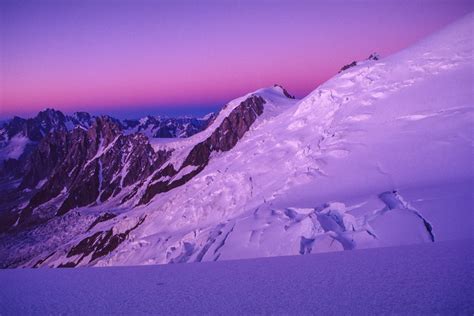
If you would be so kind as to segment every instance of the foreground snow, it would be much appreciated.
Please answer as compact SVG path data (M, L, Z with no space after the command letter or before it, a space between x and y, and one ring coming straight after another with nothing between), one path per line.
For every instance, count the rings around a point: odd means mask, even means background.
M472 270L474 255L473 239L421 245L310 255L196 264L114 268L48 269L0 270L0 315L41 314L200 314L206 313L221 314L277 313L282 314L417 314L472 314L474 310L474 281Z

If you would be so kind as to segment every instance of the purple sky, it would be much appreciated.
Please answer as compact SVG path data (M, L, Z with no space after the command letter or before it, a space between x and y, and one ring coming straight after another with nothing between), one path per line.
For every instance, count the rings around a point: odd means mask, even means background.
M9 1L1 0L0 5L0 119L16 114L29 116L46 107L52 107L68 112L79 111L135 117L144 113L191 114L202 114L218 108L231 99L259 88L279 83L298 96L303 96L336 73L341 66L353 60L366 58L374 50L383 56L397 51L473 10L473 1L437 0L373 1L155 1L150 0L126 1L99 0L79 1Z

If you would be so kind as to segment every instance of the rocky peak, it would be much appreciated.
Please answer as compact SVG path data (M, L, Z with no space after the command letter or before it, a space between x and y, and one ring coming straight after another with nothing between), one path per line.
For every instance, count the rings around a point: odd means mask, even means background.
M65 115L60 111L50 108L45 109L39 112L36 118L43 122L51 122L51 123L64 121L65 119Z
M344 65L339 71L338 73L340 73L344 71L357 65L357 63L358 62L354 61L349 64Z
M67 133L64 131L54 131L41 140L37 147L28 159L24 168L24 176L18 189L35 188L41 180L45 179L48 175L52 173L57 166L65 159L67 150Z
M108 116L98 116L94 121L89 129L87 133L91 140L96 143L98 150L102 146L106 146L110 144L117 136L121 134L121 129L120 122Z
M93 118L89 113L85 112L75 112L70 118L70 119L75 126L81 126L86 128L90 126L92 122Z
M53 131L67 130L66 122L68 119L62 112L54 109L49 108L39 112L34 118L24 119L16 116L3 126L9 139L16 135L21 133L24 136L35 142L39 142L44 136Z

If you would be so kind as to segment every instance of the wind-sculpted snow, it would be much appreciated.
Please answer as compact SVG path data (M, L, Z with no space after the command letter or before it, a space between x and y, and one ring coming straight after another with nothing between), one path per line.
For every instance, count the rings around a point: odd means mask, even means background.
M330 202L314 208L296 208L276 209L267 204L262 205L250 214L224 221L213 227L201 228L172 234L168 231L154 235L153 239L147 238L133 241L136 245L141 244L140 248L131 247L138 252L145 251L148 246L153 245L154 258L147 258L146 264L212 261L227 259L250 258L264 256L308 254L313 253L392 245L403 242L400 235L397 242L384 237L385 230L384 225L394 224L398 227L405 227L411 235L408 239L408 243L435 241L431 238L436 230L420 214L408 206L398 204L391 207L384 206L387 200L403 201L399 193L383 192L378 197L380 203L373 209L358 205L348 206L340 202ZM137 254L131 255L128 248L113 259L100 261L99 265L115 264L114 259L129 261L128 263L140 262L144 258L136 258ZM404 229L398 228L401 235Z
M156 314L177 315L200 314L245 315L249 314L320 315L386 315L471 315L474 311L474 281L472 272L473 240L434 243L430 244L311 255L179 265L77 269L10 269L0 271L0 315L58 314Z
M474 112L472 83L473 65L472 26L473 14L394 56L364 61L343 71L301 100L290 98L288 92L278 86L259 90L230 102L220 111L205 130L186 139L153 145L154 151L166 153L158 166L142 179L109 199L99 204L76 208L77 213L97 216L106 212L114 213L114 218L100 222L85 233L64 240L53 257L49 249L9 266L31 266L41 261L38 266L57 266L70 262L66 255L82 241L97 246L109 230L124 233L143 218L143 222L111 249L89 260L73 261L78 265L124 265L206 261L324 252L467 238L471 236L474 175L472 161ZM93 220L84 218L82 225L87 230ZM41 231L48 232L47 224Z

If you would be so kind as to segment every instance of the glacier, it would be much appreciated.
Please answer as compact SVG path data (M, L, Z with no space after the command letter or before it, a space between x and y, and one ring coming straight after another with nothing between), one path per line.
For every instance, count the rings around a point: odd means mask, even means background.
M393 56L363 61L337 74L301 100L291 98L281 86L260 89L229 102L211 121L206 129L187 138L150 143L154 151L167 153L170 157L142 182L124 187L122 182L119 193L106 200L100 199L104 187L101 174L107 167L101 160L107 151L99 151L88 163L95 159L100 162L98 196L90 205L77 207L36 227L11 235L0 236L0 256L5 266L14 267L123 266L210 261L309 254L369 248L462 240L473 238L473 109L473 63L472 26L474 15L470 15ZM213 137L225 138L225 132L216 133L247 100L263 100L263 113L254 113L251 124L235 145L209 150L209 159L200 165L186 163L195 148ZM43 205L41 209L53 209L71 193L66 190ZM148 194L152 185L166 187L155 194ZM118 176L127 173L120 169Z

